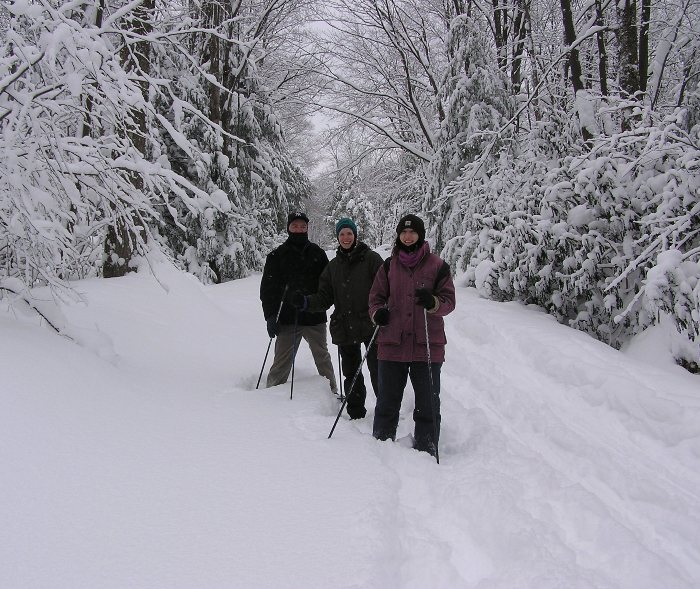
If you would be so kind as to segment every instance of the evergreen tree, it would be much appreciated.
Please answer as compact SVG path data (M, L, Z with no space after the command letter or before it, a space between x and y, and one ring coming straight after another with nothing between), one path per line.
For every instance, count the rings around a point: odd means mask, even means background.
M148 70L124 59L117 44L123 41L135 50L144 38L129 23L130 17L143 19L145 14L120 13L121 19L102 23L101 3L77 2L68 7L51 4L13 4L9 24L0 48L0 241L0 281L14 277L22 280L27 287L41 284L65 290L68 280L96 274L101 267L104 242L115 245L107 248L108 262L123 271L129 268L129 260L134 254L146 252L148 235L159 216L156 207L167 200L169 193L189 191L198 201L209 202L209 195L151 158L150 133L146 124L154 115L144 90ZM111 227L113 239L105 239Z
M494 65L493 57L487 54L485 37L477 22L471 16L460 14L451 19L448 37L448 52L450 60L441 85L440 96L445 112L437 142L438 146L431 161L428 174L431 179L428 199L425 207L428 213L435 247L442 248L447 240L455 235L455 227L446 225L444 220L452 207L447 187L461 176L466 166L480 158L488 158L498 154L501 141L499 133L513 111L504 76Z
M375 247L380 244L378 216L376 210L376 204L369 195L364 193L362 179L357 169L353 169L345 178L340 178L336 181L335 190L335 197L329 217L329 222L333 227L339 218L348 217L353 219L357 226L361 239L371 247Z
M693 165L700 152L673 116L659 122L659 126L620 134L596 145L595 155L547 160L537 147L543 144L534 132L529 148L513 170L504 167L479 186L486 206L473 219L463 238L453 240L447 252L467 270L467 277L484 295L497 300L515 300L540 305L564 323L587 332L616 347L658 320L661 312L674 316L678 329L697 342L700 317L700 181ZM489 192L501 194L501 198L489 198Z
M251 7L232 15L227 7L214 3L205 7L204 18L215 33L197 34L193 45L199 49L192 58L164 52L160 55L160 67L175 79L173 96L164 97L160 106L166 126L172 128L197 149L183 150L177 135L164 133L163 151L173 168L190 179L195 185L215 194L221 206L217 209L210 207L188 211L181 198L173 198L168 227L164 234L167 245L184 266L203 280L219 282L239 278L262 268L266 253L273 247L276 236L284 230L286 215L290 207L297 208L310 196L310 183L285 150L281 127L257 66L264 54L260 40L262 16ZM190 104L195 108L183 109L182 104Z

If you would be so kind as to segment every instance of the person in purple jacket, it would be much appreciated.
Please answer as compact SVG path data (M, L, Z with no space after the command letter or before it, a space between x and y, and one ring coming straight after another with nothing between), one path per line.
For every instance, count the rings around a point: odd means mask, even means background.
M395 439L403 393L409 376L415 393L413 448L436 456L440 429L440 370L444 361L446 340L443 318L455 308L455 291L449 265L431 251L426 241L424 221L415 215L409 214L400 219L397 228L397 239L390 259L377 271L369 296L369 314L375 324L381 327L378 334L378 372L379 390L373 425L373 436L380 440Z

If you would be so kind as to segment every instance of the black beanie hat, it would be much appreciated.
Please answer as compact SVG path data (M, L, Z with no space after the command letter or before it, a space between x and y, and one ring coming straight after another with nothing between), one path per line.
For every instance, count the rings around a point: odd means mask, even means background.
M308 216L303 212L300 211L290 212L288 216L287 223L287 231L291 223L296 220L302 220L308 224L309 220Z
M425 239L425 228L423 220L417 216L412 214L408 214L401 218L396 229L397 237L405 229L413 229L418 234L419 238L418 243L421 244Z

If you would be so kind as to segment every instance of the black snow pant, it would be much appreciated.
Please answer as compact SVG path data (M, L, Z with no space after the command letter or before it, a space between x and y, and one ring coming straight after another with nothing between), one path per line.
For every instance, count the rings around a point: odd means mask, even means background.
M434 453L438 443L440 428L440 374L442 363L431 363L433 390L431 391L429 370L427 362L397 362L380 360L378 364L379 390L373 426L373 436L379 440L395 439L403 393L409 376L414 390L415 398L415 407L413 412L414 426L414 448ZM430 400L432 394L435 400ZM435 412L433 416L433 405Z
M366 387L363 375L360 371L351 392L350 388L354 377L360 367L362 360L362 349L361 344L338 345L341 359L341 368L344 379L344 389L347 396L347 413L352 419L363 418L366 414L365 402L366 398ZM363 343L367 352L366 361L372 386L376 397L378 393L378 372L376 343L372 343L368 349L369 339Z

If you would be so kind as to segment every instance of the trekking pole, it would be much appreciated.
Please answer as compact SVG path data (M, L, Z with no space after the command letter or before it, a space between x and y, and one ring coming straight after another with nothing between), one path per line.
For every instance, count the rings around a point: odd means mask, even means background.
M345 407L353 389L356 381L362 369L364 363L369 352L380 327L381 326L377 325L371 338L361 362L354 376L349 389L343 401L337 416L328 437L330 439L341 416L342 412Z
M430 350L430 345L428 332L427 313L427 309L424 307L424 317L426 341L427 355L428 369L430 389L431 406L433 421L433 431L435 447L435 457L438 465L439 463L438 440L437 410L436 399L434 392L431 357Z
M292 360L291 378L290 399L291 401L293 397L294 378L295 368L295 360L297 349L297 340L298 318L298 310L295 310L295 317L293 337Z
M345 399L344 393L343 390L343 383L342 364L341 355L339 346L337 346L338 354L338 363L340 391L340 399L341 401Z
M275 338L270 337L263 363L261 369L257 383L255 388L258 389L270 349L272 341ZM284 302L284 298L288 289L288 285L285 285L280 303L276 317L276 321L278 324L281 313L282 307Z

